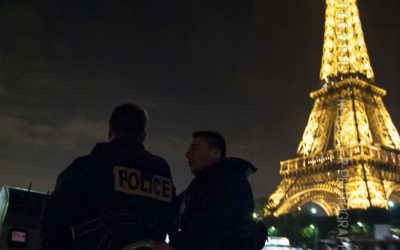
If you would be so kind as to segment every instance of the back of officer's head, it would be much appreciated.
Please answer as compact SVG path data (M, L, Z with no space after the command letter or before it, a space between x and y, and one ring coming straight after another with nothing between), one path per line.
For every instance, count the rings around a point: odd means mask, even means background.
M194 138L202 137L206 139L205 140L209 149L219 149L221 153L221 159L224 159L226 156L226 145L225 140L222 135L214 131L197 131L192 134L193 139Z
M134 104L130 103L126 103L120 105L115 108L111 115L109 123L109 136L110 140L118 137L125 136L129 136L137 138L139 141L143 142L146 134L145 129L147 118L145 110L138 106Z

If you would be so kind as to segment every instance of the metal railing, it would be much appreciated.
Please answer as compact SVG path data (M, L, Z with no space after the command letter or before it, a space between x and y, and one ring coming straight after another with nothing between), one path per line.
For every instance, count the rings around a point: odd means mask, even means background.
M342 147L338 149L334 149L313 155L309 156L303 156L288 160L280 162L280 173L282 174L300 170L310 167L313 168L319 167L329 162L333 163L337 162L338 163L348 160L353 159L373 159L384 162L388 162L400 166L400 154L380 147L376 147L371 145L357 145L353 146L347 147Z

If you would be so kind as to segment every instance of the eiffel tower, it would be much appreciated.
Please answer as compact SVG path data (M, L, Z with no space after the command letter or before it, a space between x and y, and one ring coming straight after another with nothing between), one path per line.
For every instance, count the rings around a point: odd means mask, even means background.
M389 197L397 202L400 202L400 140L399 135L382 100L387 92L375 84L373 71L371 67L362 31L356 0L326 0L325 29L322 62L320 74L321 88L310 93L310 97L315 100L307 125L297 151L299 157L280 162L280 173L282 179L277 189L270 197L264 211L267 214L279 215L295 211L308 202L314 203L322 207L329 216L338 214L341 209L366 209L370 207L388 208Z

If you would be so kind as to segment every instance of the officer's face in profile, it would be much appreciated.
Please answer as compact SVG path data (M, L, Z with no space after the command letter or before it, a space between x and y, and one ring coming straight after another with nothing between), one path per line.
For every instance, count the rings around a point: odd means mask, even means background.
M195 137L192 141L186 153L186 158L188 159L188 163L192 173L195 173L205 168L206 168L219 161L221 157L221 153L219 149L210 149L207 144L205 137Z

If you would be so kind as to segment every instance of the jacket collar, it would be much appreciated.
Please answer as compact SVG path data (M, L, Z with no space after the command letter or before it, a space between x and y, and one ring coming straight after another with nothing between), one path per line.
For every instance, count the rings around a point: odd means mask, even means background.
M144 147L142 143L138 141L136 137L130 136L122 136L114 139L109 143L112 145L121 145L129 147L139 147L143 149L144 149Z

